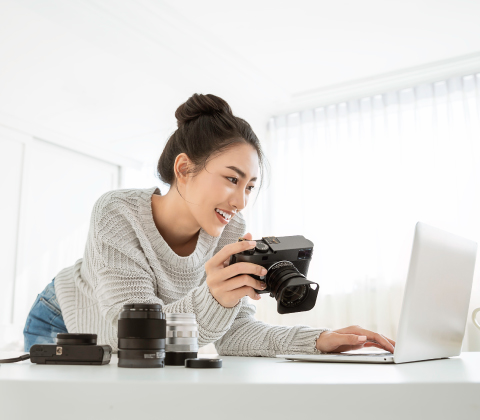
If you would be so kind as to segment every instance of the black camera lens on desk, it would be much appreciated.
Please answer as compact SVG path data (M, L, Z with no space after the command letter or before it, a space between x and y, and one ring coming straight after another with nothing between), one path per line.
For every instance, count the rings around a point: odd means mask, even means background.
M148 304L134 303L124 305L118 321L118 366L129 368L163 368L165 364L166 319L160 304Z

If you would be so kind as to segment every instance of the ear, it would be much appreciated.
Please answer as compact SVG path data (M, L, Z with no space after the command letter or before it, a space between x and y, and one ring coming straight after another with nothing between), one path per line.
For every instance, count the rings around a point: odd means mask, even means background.
M182 185L186 183L188 176L188 169L191 167L192 163L188 156L184 153L180 153L176 158L174 164L174 172L176 176L177 182Z

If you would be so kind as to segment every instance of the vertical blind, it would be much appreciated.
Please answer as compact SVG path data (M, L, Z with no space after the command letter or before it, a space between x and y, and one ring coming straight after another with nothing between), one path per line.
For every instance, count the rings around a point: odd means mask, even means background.
M301 324L339 328L357 324L394 338L398 324L415 224L419 220L478 241L480 235L480 77L479 73L349 101L274 117L269 122L265 151L271 167L271 181L266 191L259 195L255 209L248 216L256 236L303 235L314 242L314 253L307 278L321 284L317 306L312 311L288 316L277 315L273 300L267 296L257 303L257 318L273 324ZM475 275L471 309L480 306L479 277ZM471 329L472 333L479 335L480 331Z

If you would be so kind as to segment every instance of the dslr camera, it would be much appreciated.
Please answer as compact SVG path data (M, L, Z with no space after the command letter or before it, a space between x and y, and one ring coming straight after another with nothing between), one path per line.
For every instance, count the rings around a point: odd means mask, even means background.
M248 262L263 266L268 270L265 276L250 275L256 279L265 282L267 287L263 290L255 290L258 294L268 293L277 300L277 310L279 314L293 313L311 310L315 305L320 285L306 279L308 269L313 253L313 243L301 235L280 237L268 236L256 241L256 247L230 256L230 264L241 262ZM239 241L244 241L244 238L239 238Z

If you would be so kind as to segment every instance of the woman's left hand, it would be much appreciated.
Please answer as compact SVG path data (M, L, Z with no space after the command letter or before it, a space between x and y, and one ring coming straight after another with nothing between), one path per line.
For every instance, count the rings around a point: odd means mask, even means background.
M332 331L326 331L322 332L316 342L316 349L323 352L342 352L360 349L364 347L376 347L392 353L394 352L395 341L385 337L381 334L364 329L357 325L356 325Z

